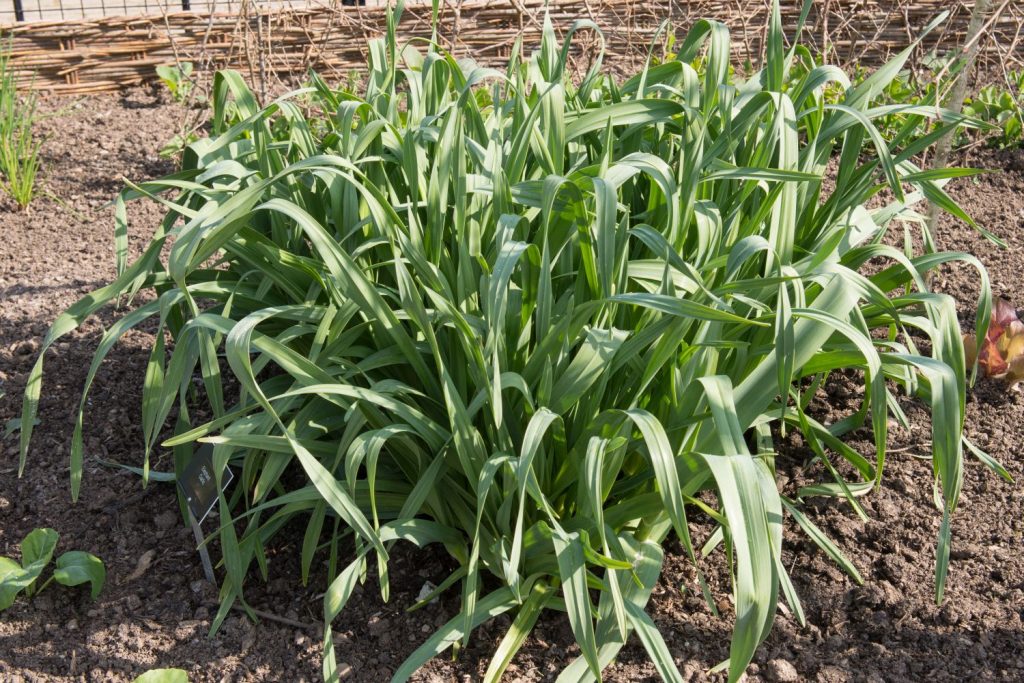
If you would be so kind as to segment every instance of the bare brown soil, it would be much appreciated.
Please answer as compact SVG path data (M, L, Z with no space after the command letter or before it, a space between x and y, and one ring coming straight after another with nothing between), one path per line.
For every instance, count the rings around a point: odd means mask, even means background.
M252 606L281 619L254 622L235 612L215 636L206 637L217 603L217 589L205 583L190 531L180 521L173 487L156 483L143 490L136 476L99 461L138 463L141 456L141 383L152 332L134 331L113 351L97 377L86 412L86 466L81 501L70 505L67 454L82 383L100 333L115 316L110 310L88 321L48 356L39 425L24 477L18 479L16 438L0 441L0 555L18 557L17 544L30 529L47 525L62 534L58 551L81 548L104 558L109 583L96 603L82 590L54 586L0 614L0 681L124 681L156 666L185 668L193 681L312 681L319 678L319 630L310 626L320 617L324 570L301 588L296 558L301 529L271 557L269 583L253 580L246 596ZM790 533L785 541L785 558L808 615L806 629L784 612L748 671L749 680L894 681L1024 681L1024 492L1019 484L1005 484L971 459L957 516L947 599L941 608L933 603L932 573L939 518L933 507L930 463L916 456L927 454L929 421L921 406L905 402L913 430L892 429L885 487L864 501L872 520L865 524L842 502L814 502L811 516L846 552L867 580L858 587L799 533ZM173 170L157 153L182 113L147 90L125 95L46 100L45 195L27 213L0 199L0 411L0 427L19 414L23 385L47 326L62 309L114 276L111 200L124 176L140 181ZM414 613L405 613L426 580L438 584L453 568L443 554L397 556L390 603L383 603L369 581L335 623L337 651L352 681L383 681L429 633L458 611L456 595ZM988 266L996 294L1024 303L1024 152L979 154L971 161L1003 172L956 183L951 189L970 214L1011 243L1007 250L996 249L967 227L945 219L937 235L940 248L972 251ZM731 615L721 550L704 562L722 615L714 617L700 596L693 572L677 547L671 549L650 610L688 680L715 680L706 671L727 657ZM967 430L971 439L1002 462L1018 482L1024 481L1024 395L984 380L969 395ZM509 670L508 680L552 680L576 650L564 618L547 615ZM456 662L440 657L418 676L423 681L477 680L509 621L499 621L480 630L473 644ZM935 285L956 297L963 320L973 320L976 275L967 268L949 267ZM656 679L640 644L632 642L607 674L613 682ZM800 442L786 441L788 489L818 476ZM815 400L814 409L825 417L847 411L852 390L839 381ZM161 214L139 203L132 213L131 236L136 247L146 239ZM855 434L855 446L870 453L870 434Z

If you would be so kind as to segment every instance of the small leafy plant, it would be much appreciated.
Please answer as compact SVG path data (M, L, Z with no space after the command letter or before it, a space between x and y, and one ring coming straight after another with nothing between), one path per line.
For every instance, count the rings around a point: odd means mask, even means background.
M197 87L197 82L193 76L193 66L191 62L181 62L180 64L159 66L156 70L161 80L168 89L174 101L186 106L178 131L159 151L160 157L167 159L179 159L188 146L199 139L205 118L206 106L199 107L198 104L207 104L205 89Z
M198 133L194 132L181 133L177 134L161 147L158 153L161 158L168 159L178 158L190 144L199 139Z
M194 67L191 62L186 61L175 64L156 66L156 73L171 95L173 100L180 104L188 103L194 84L192 77Z
M943 85L935 80L949 60L930 52L919 71L904 69L882 88L872 100L872 106L878 108L879 114L872 120L882 137L888 141L900 140L911 142L934 132L936 128L935 121L915 115L921 106L935 106L937 100L944 92ZM975 95L965 100L962 114L973 120L973 127L955 130L957 146L979 141L997 148L1014 147L1024 141L1024 70L1007 72L1005 79L1007 84L992 84L981 87ZM796 61L790 71L790 82L797 83L810 69L822 67L824 60L820 57L798 48ZM831 104L841 102L844 93L842 89L830 84L825 87L825 101ZM871 72L858 64L853 71L850 82L857 84L869 77ZM958 72L955 64L949 71L951 76Z
M994 84L981 88L977 94L965 101L964 113L995 125L997 131L989 136L990 143L998 147L1012 147L1024 143L1024 87L1024 70L1009 72L1006 77L1006 87Z
M956 130L956 145L964 145L976 140L993 147L1004 148L1020 145L1024 140L1024 71L1007 73L1007 86L992 84L980 88L975 95L966 99L961 113L974 120L975 128ZM901 135L910 140L921 138L935 130L934 122L920 119L906 114L921 106L934 106L942 91L933 78L944 62L934 58L923 75L918 76L908 70L901 73L882 91L874 103L877 107L888 107L892 112L878 118L878 129L887 140L892 140Z
M934 81L921 82L910 69L903 69L876 92L870 105L876 110L872 122L882 137L892 145L897 139L903 144L908 144L922 137L935 127L934 120L917 115L921 106L935 106L937 90ZM791 70L787 88L802 81L810 71L821 68L827 63L823 57L802 48L797 48L797 58ZM845 96L844 88L835 83L828 83L823 90L823 98L826 103L834 105L841 103ZM862 83L871 76L872 71L858 64L853 67L850 81L854 84Z
M22 209L28 206L37 193L37 178L40 168L40 151L42 143L34 134L36 119L37 97L33 90L22 96L17 86L17 81L10 64L8 47L4 47L0 54L0 184Z
M24 592L29 596L41 591L53 581L66 586L74 586L89 583L91 587L91 596L94 600L102 590L106 574L103 562L92 554L81 551L67 551L57 558L53 574L41 585L36 586L44 571L50 563L59 538L55 529L41 528L30 532L20 544L22 558L20 564L8 557L0 557L0 611L10 607L19 593Z

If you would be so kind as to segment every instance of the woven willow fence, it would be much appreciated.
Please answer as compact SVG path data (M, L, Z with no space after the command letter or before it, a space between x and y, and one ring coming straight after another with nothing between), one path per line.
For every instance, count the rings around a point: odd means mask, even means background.
M3 34L12 36L12 61L24 82L52 92L84 93L116 89L153 79L156 65L188 60L204 71L230 66L241 70L262 87L275 79L290 80L313 68L329 78L347 78L365 62L367 41L385 32L384 6L346 7L337 2L300 9L269 9L243 0L241 11L233 14L187 12L139 17L121 17L11 25L0 28ZM550 0L546 5L557 28L564 32L576 19L588 18L602 28L607 63L627 68L644 57L664 19L683 31L697 18L712 17L725 21L732 28L736 63L756 59L765 36L770 0ZM879 63L890 53L906 46L931 19L945 9L953 10L948 21L929 36L921 49L955 50L962 43L972 3L943 0L815 0L806 28L805 40L844 63ZM495 66L506 62L519 34L527 47L538 44L545 8L544 0L497 0L478 2L447 1L442 10L442 38L457 55L471 55L480 63ZM983 59L1004 64L1024 62L1024 1L994 2L999 9L985 35ZM403 39L430 37L430 3L407 5L400 28ZM598 47L598 36L590 31L576 40L577 58L585 61ZM792 30L799 13L800 0L783 0L784 23Z

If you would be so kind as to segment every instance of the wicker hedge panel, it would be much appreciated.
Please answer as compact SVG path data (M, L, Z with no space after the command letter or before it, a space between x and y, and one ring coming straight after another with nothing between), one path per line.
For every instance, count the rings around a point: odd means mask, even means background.
M51 92L84 93L116 89L154 79L156 65L187 60L206 70L230 66L244 71L256 84L299 76L311 67L332 78L346 77L365 63L366 41L383 34L386 20L384 6L344 7L339 4L311 6L305 9L269 9L243 3L241 12L231 14L172 13L155 16L117 17L12 25L0 28L4 36L12 36L12 59L22 81ZM769 0L552 0L548 5L552 21L563 32L578 18L592 19L604 32L606 58L611 64L630 66L644 56L664 19L683 31L697 18L716 17L731 25L737 63L758 55L768 19ZM886 55L907 45L916 33L943 9L953 9L949 21L930 35L923 48L956 49L967 25L971 3L942 0L816 0L806 25L807 39L821 49L828 47L841 62L879 63ZM544 0L498 0L444 4L441 37L457 55L470 55L488 66L505 64L517 36L522 33L526 47L537 44L545 10ZM991 24L985 43L985 58L1010 63L1024 60L1021 44L1024 4L1010 0ZM409 4L399 29L404 39L430 37L430 4ZM585 61L597 48L598 37L589 31L574 42L578 58ZM799 12L800 0L783 0L784 22L793 30Z

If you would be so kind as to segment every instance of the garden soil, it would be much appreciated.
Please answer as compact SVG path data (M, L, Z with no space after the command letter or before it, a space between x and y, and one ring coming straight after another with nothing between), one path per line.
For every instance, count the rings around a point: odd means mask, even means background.
M217 589L205 581L191 531L181 522L173 486L156 482L143 489L137 475L103 463L141 463L140 391L152 330L132 331L101 366L85 410L85 470L81 499L71 505L67 454L81 390L100 333L115 317L109 309L92 318L48 353L40 417L24 476L19 478L16 436L0 441L0 554L17 558L20 539L35 527L51 527L61 534L58 552L76 548L98 554L107 566L107 585L94 603L86 590L54 586L0 614L0 681L126 681L153 667L181 667L196 681L313 681L319 679L321 596L327 576L321 567L302 588L297 558L303 530L297 528L270 551L267 583L253 576L245 597L263 616L257 623L233 611L217 634L207 635L217 608ZM750 681L1024 681L1024 394L994 381L981 381L968 393L967 434L1002 463L1018 483L1005 483L968 456L963 493L954 521L952 560L945 603L936 607L933 586L934 549L940 521L932 500L928 413L912 401L903 402L913 429L892 428L884 487L862 500L870 519L864 522L844 503L819 499L809 504L811 518L847 553L865 579L863 586L853 582L797 530L788 530L783 554L807 617L803 628L786 608L747 672ZM184 112L147 89L120 95L45 100L43 195L24 213L4 199L0 212L0 428L19 414L23 386L47 327L62 309L114 277L111 200L126 177L138 181L174 170L157 153ZM393 560L391 599L385 604L371 581L359 590L335 623L336 651L347 681L385 681L403 659L458 610L457 594L407 614L426 582L439 584L454 567L442 553L415 554L401 548ZM940 248L973 251L989 269L995 293L1024 306L1024 152L976 152L965 161L1002 171L952 184L952 193L982 225L1007 239L1009 248L999 249L959 222L944 220L936 235ZM707 606L678 544L671 547L649 610L687 680L723 680L709 670L727 657L732 611L721 549L703 561L719 615ZM510 681L550 681L578 651L562 615L545 616L506 674ZM509 622L507 618L483 627L457 661L443 655L416 675L420 681L477 681ZM808 463L809 451L791 435L780 439L780 467L786 492L823 475ZM943 269L933 286L956 297L962 320L971 322L977 290L975 271L960 266ZM633 639L607 673L607 681L656 680L641 645ZM826 420L847 413L857 394L853 382L838 378L815 398L812 409ZM147 239L161 215L153 205L135 204L129 216L133 251ZM852 443L864 453L872 451L870 433L855 432ZM166 454L158 454L155 468L167 469ZM698 521L698 537L710 529Z

